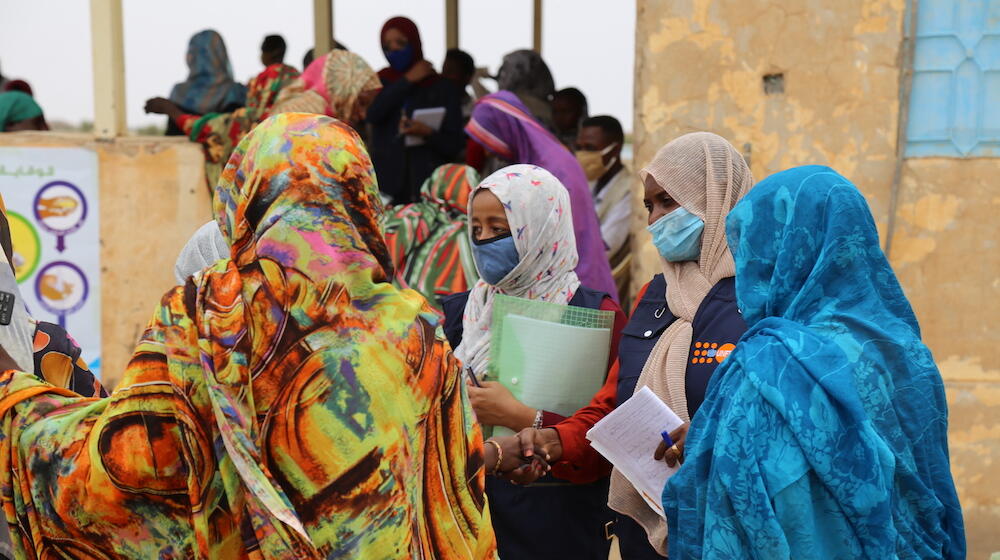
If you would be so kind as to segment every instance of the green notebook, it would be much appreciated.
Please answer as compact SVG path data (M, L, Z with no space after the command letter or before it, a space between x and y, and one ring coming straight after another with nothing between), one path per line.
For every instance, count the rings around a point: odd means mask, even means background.
M605 381L615 312L590 309L499 295L494 298L488 378L500 381L522 402L529 406L568 416L587 404ZM506 435L512 433L507 428L495 427L492 435Z

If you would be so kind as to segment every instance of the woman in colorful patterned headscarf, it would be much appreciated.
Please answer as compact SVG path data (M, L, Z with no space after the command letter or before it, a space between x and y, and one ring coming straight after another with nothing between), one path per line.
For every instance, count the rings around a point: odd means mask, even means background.
M779 173L761 182L728 214L726 228L735 263L737 299L749 329L711 380L706 398L687 435L686 463L664 488L664 505L669 523L670 558L966 558L962 515L950 471L947 441L947 408L942 380L928 348L921 341L918 322L880 246L874 221L864 197L848 180L827 167L806 166Z
M322 116L288 113L266 119L239 144L223 174L214 201L216 217L232 255L165 294L112 398L88 401L10 369L0 355L0 433L0 490L8 523L25 557L156 558L493 558L494 543L483 493L483 444L446 341L436 335L435 315L418 294L389 285L389 257L380 231L381 207L372 165L357 134L341 122Z
M281 92L275 103L274 112L307 112L331 116L352 124L364 119L367 108L371 103L381 86L377 76L364 59L355 53L340 49L336 49L313 61L303 73L300 80L296 80Z
M419 291L437 308L439 297L465 291L478 279L466 230L468 201L471 189L479 182L478 173L470 167L458 164L445 164L437 169L424 183L421 190L422 201L416 203L399 206L385 220L385 236L398 280L402 285Z
M221 36L214 30L208 29L199 32L192 36L189 42L186 59L190 74L185 81L175 84L169 96L170 100L184 111L201 115L213 112L230 111L244 104L247 94L247 88L234 80L225 44Z

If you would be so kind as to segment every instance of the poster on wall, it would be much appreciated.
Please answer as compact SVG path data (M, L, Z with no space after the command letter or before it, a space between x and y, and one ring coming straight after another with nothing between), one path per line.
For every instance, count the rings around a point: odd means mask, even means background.
M82 358L100 378L101 320L100 291L100 251L98 213L98 158L93 151L77 148L20 148L0 147L0 192L6 205L12 240L17 281L30 315L39 320L58 324L64 327L82 348Z

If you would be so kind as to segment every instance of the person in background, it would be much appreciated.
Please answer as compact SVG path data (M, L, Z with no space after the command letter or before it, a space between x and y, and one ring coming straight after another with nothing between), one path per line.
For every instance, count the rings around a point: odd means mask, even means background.
M206 158L206 171L210 188L215 182L235 146L258 123L270 115L285 112L303 112L324 114L350 122L359 122L379 86L375 73L359 55L341 50L334 50L312 64L301 76L289 65L273 64L252 80L247 106L230 113L201 116L182 114L177 107L160 98L147 102L147 111L167 113L190 137L204 146Z
M621 160L621 153L625 139L622 127L618 120L610 116L597 116L584 119L575 140L576 156L589 182L601 228L601 232L619 295L624 299L629 291L631 262L630 231L632 216L632 205L631 194L636 182L630 170L626 168Z
M590 428L633 395L635 389L647 386L686 421L698 414L710 379L746 329L736 301L733 262L723 229L726 214L753 185L753 179L745 160L724 138L705 132L684 135L663 147L640 173L645 187L644 198L652 240L660 253L663 271L640 290L637 303L621 337L617 363L612 366L605 384L588 405L549 429L529 429L497 443L506 450L519 438L523 456L530 458L534 449L543 449L555 475L580 483L588 483L607 474L608 464L590 445L585 435ZM657 560L666 556L666 522L643 499L617 470L613 472L608 504L617 512L614 528L623 560ZM669 449L662 443L648 453L674 467L682 458L687 423L670 434L677 446ZM538 477L531 469L515 472L514 480L526 484Z
M489 152L508 163L525 163L539 166L551 172L568 191L573 211L574 229L579 260L575 271L584 285L609 293L617 301L617 292L608 261L598 219L586 177L573 155L548 131L536 121L514 93L502 91L484 97L477 101L472 117L466 127L467 134Z
M478 421L486 425L503 426L515 431L532 426L548 426L562 419L558 414L532 408L518 401L499 381L472 382L485 377L490 357L493 304L496 293L557 304L612 311L616 314L608 362L613 362L620 330L626 315L606 292L586 286L574 271L577 259L569 194L552 173L532 165L513 165L497 171L477 186L470 203L468 232L480 278L471 290L443 298L445 334L470 377L469 395ZM543 486L519 487L506 480L487 478L487 494L500 557L529 560L559 558L607 560L609 544L603 530L611 515L606 506L607 478L582 486L548 477Z
M325 116L286 112L261 122L236 148L214 196L216 218L232 255L164 294L113 397L91 402L11 368L9 356L0 351L0 446L9 460L0 463L0 483L10 494L9 521L22 557L177 558L261 558L276 559L363 558L494 559L495 543L484 494L483 440L470 408L458 366L443 338L435 337L435 314L418 293L389 285L390 261L381 233L381 205L372 166L358 135L345 124Z
M7 81L0 87L0 91L20 91L33 97L33 90L29 83L24 80L17 79Z
M59 325L33 319L35 326L33 341L33 360L34 374L39 378L57 387L68 389L84 397L107 397L107 392L82 358L82 350L72 337ZM11 268L14 272L14 251L6 209L2 197L0 197L0 246Z
M253 127L268 116L280 92L292 84L299 76L299 72L294 68L279 62L268 66L250 81L245 105L230 112L189 113L171 99L153 98L146 102L145 112L166 114L177 130L203 146L207 186L212 193L223 168L234 148Z
M8 91L0 93L0 132L11 132L31 130L49 130L41 108L32 96L20 91Z
M664 488L663 501L669 524L670 558L892 558L959 559L966 557L964 523L949 461L947 405L943 381L929 349L922 342L918 321L882 249L873 217L864 196L849 180L826 166L804 166L778 173L761 182L727 217L726 230L735 260L738 302L749 328L713 379L685 440L685 464Z
M186 80L174 85L168 98L184 113L202 115L218 112L232 112L246 103L247 88L235 81L224 41L217 31L209 29L198 32L189 41L186 57L189 74ZM179 135L184 134L177 126L176 122L170 119L167 126L167 135Z
M439 299L444 296L466 291L478 278L466 229L468 214L468 199L473 186L479 183L478 173L470 167L459 164L445 164L434 171L421 188L421 201L396 207L388 213L384 223L384 233L398 285L419 291L435 308L440 306Z
M582 121L589 116L587 99L579 89L570 87L560 90L554 94L551 102L554 131L557 137L565 145L573 151Z
M513 92L534 117L546 130L555 131L550 100L555 92L555 84L552 74L540 54L532 50L523 49L509 53L504 57L496 77L499 90L503 90Z
M286 45L285 41L281 35L267 35L264 39L261 45L261 54L260 59L265 68L277 64L283 64L286 51Z
M379 71L379 77L383 85L368 111L367 120L372 126L372 155L382 192L397 204L405 204L415 200L422 184L436 168L445 163L456 161L465 143L462 128L461 102L457 90L450 81L441 78L423 56L421 39L416 25L406 17L393 17L383 25L380 35L381 45L389 66ZM412 117L416 109L444 109L443 121L436 129ZM407 139L419 142L415 145L406 145Z
M470 54L459 49L453 48L448 50L442 68L441 77L455 85L458 89L462 109L463 125L471 116L474 100L467 90L476 71L474 60Z
M303 63L302 68L308 68L314 60L314 48L310 48L303 57ZM331 39L332 48L335 50L349 50L346 46L333 39Z

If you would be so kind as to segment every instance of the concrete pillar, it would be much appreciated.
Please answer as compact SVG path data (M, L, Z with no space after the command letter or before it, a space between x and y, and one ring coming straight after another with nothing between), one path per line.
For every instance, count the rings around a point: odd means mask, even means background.
M533 50L540 54L542 51L542 27L543 23L542 18L542 0L533 0Z
M99 138L108 139L124 135L126 131L123 29L121 0L91 0L91 27L94 91L94 133Z
M314 57L318 58L328 53L332 48L333 26L333 0L313 0L314 22Z

